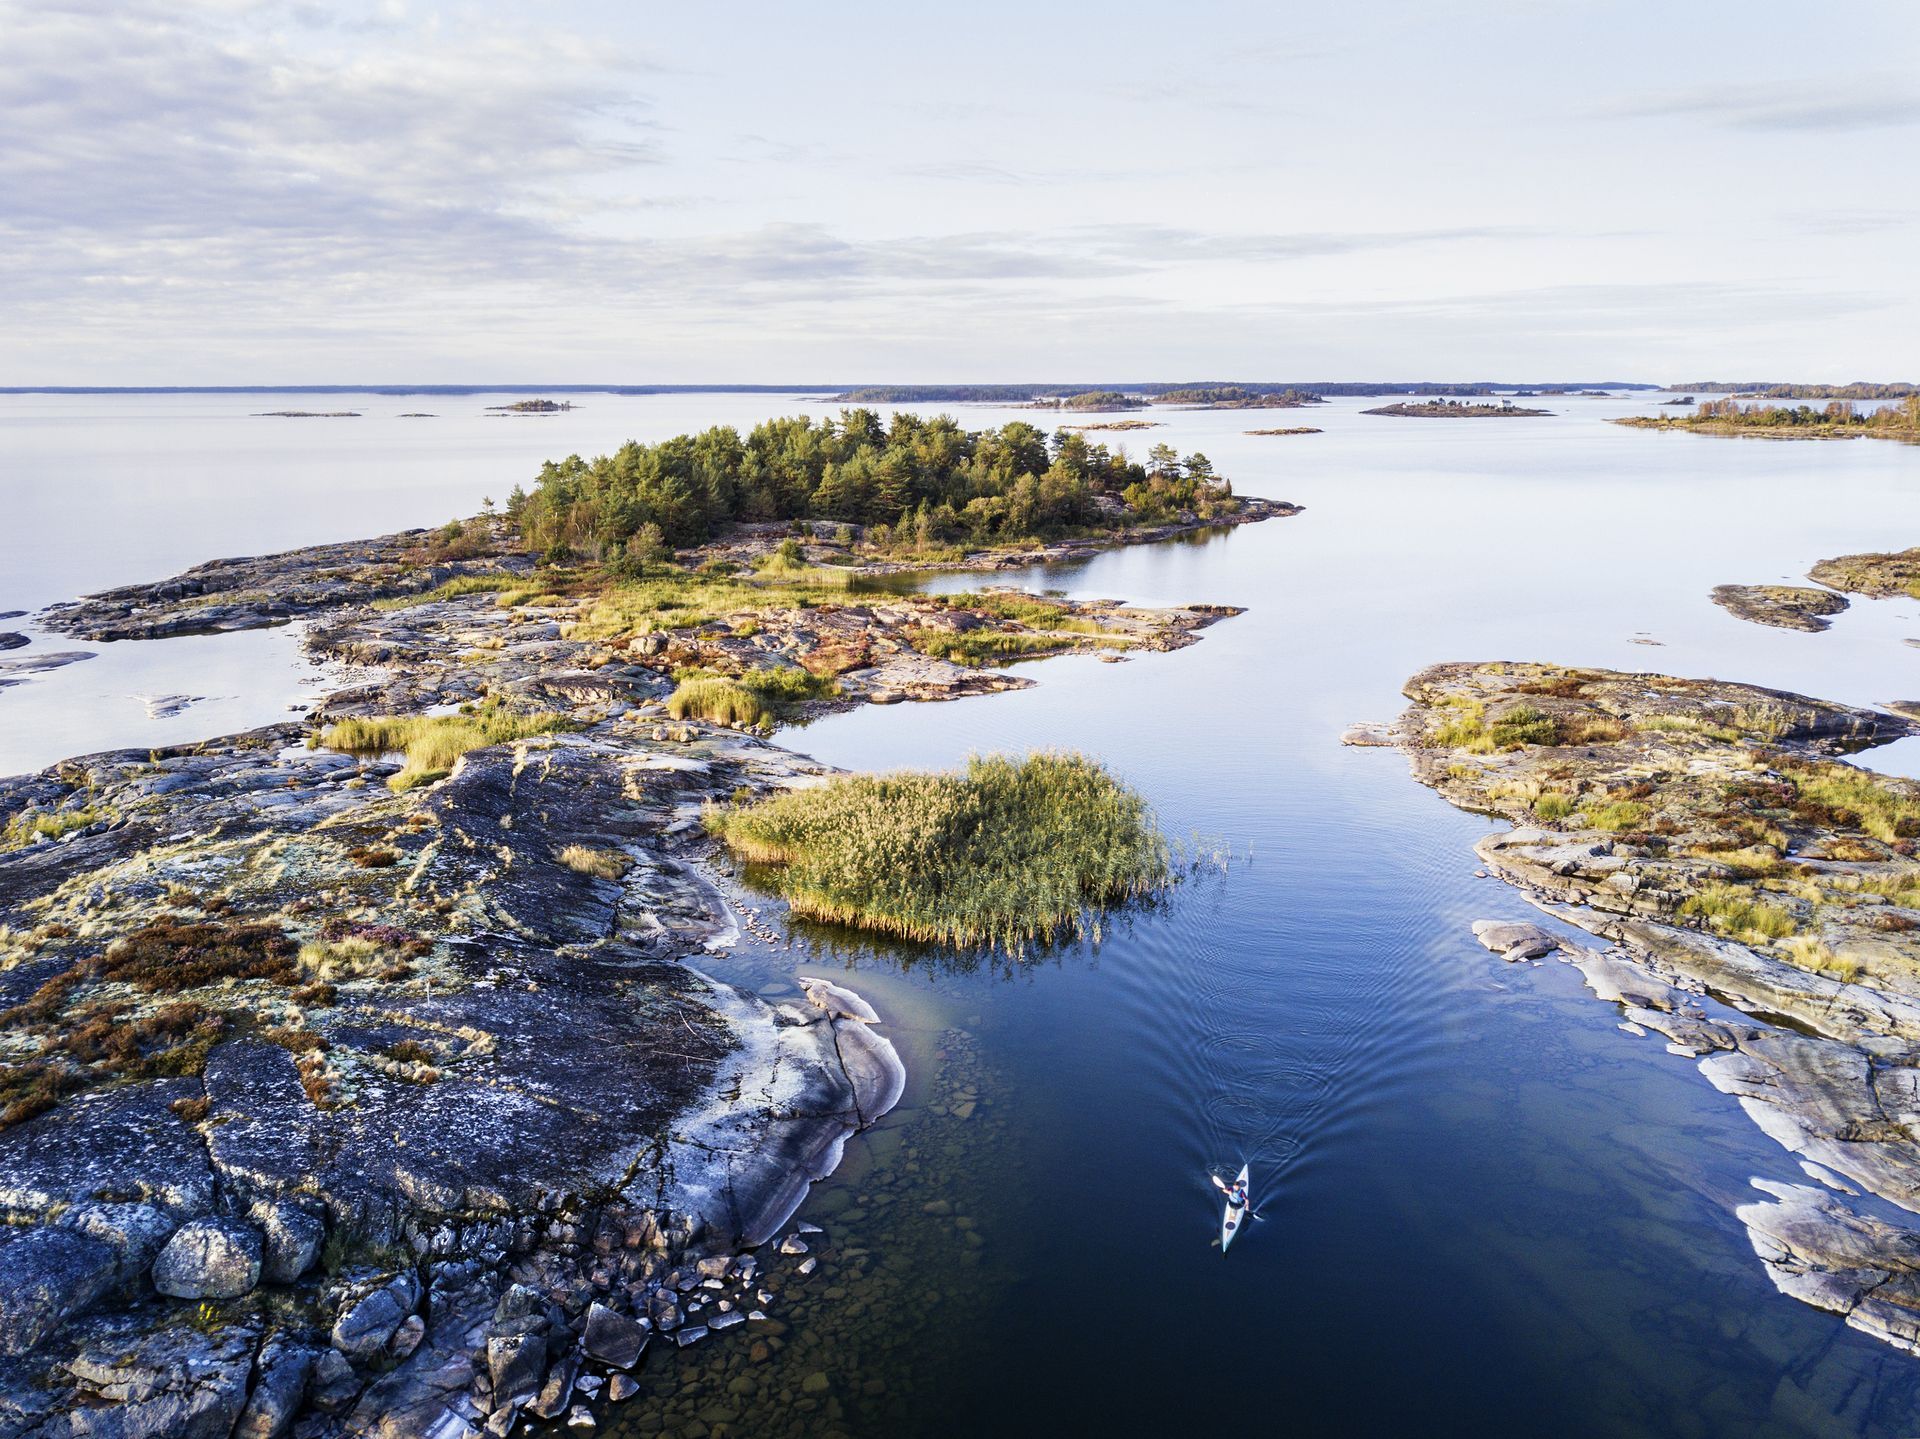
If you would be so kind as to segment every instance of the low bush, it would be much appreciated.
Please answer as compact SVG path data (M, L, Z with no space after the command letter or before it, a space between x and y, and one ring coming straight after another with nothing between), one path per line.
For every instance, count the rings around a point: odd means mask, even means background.
M320 743L328 748L356 754L403 753L406 761L401 771L387 781L396 793L444 777L461 756L476 749L520 739L568 731L576 726L560 715L522 713L491 703L469 714L430 716L386 716L345 719L329 727L320 735Z
M1738 885L1713 884L1686 900L1680 911L1681 915L1700 918L1709 927L1748 944L1764 943L1793 935L1797 927L1792 915L1783 909L1758 898L1749 890Z
M576 872L608 880L619 880L630 863L627 856L618 850L599 848L578 844L570 844L562 849L557 857L562 864Z

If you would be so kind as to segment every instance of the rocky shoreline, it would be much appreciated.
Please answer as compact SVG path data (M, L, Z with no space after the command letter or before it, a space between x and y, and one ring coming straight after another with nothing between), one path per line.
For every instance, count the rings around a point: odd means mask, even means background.
M303 621L309 651L361 669L305 719L191 746L90 755L0 783L0 1111L0 1435L502 1435L545 1421L584 1429L626 1394L645 1347L773 1321L774 1270L808 1263L791 1215L846 1142L898 1101L905 1075L870 1006L836 984L805 981L806 1003L771 1004L703 975L698 956L737 935L740 923L705 874L704 805L818 781L823 767L751 735L665 715L674 673L804 670L834 688L801 708L955 697L1023 682L928 652L972 634L1021 653L1110 653L1186 645L1228 609L1144 610L1016 595L851 594L673 625L609 623L604 590L541 593L544 573L509 549L438 563L414 533L216 564L54 609L44 627L93 639L148 638ZM349 716L452 713L464 705L549 717L557 730L465 752L443 778L393 793L398 755L338 753L317 743L326 722ZM703 557L725 563L766 557L778 536L745 533ZM974 557L983 570L1081 552Z
M1620 1006L1624 1031L1660 1034L1799 1161L1819 1187L1753 1181L1766 1196L1737 1210L1776 1287L1908 1352L1920 1353L1920 1223L1896 1222L1859 1204L1861 1191L1920 1215L1920 918L1920 866L1911 837L1920 833L1920 784L1858 771L1834 758L1917 732L1906 718L1743 685L1530 664L1434 665L1407 684L1412 706L1395 725L1356 727L1347 742L1401 747L1416 777L1458 806L1513 822L1476 845L1479 860L1546 914L1607 941L1604 951L1577 945L1533 924L1476 924L1481 942L1510 960L1536 960L1553 952L1580 969L1595 997Z

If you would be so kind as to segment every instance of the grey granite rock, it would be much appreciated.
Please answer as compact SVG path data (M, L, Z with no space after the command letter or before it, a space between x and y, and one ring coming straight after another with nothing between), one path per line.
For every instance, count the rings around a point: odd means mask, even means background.
M589 1309L583 1334L583 1342L588 1354L602 1363L618 1369L631 1369L640 1358L648 1341L648 1331L642 1324L595 1302Z
M63 1229L33 1228L0 1238L0 1354L22 1354L32 1349L69 1318L84 1311L111 1289L119 1274L119 1255L110 1245Z
M276 1335L267 1340L256 1359L254 1383L233 1433L233 1439L280 1439L289 1432L304 1403L319 1353L313 1348Z
M365 1361L386 1350L397 1331L419 1302L420 1286L417 1277L410 1270L356 1295L343 1305L331 1330L330 1339L334 1348L352 1360Z
M260 1280L263 1244L260 1229L242 1221L216 1217L190 1221L172 1235L154 1262L152 1273L154 1287L162 1294L182 1299L232 1299L250 1292Z
M294 1283L317 1263L326 1237L325 1224L312 1214L289 1201L262 1202L254 1207L252 1218L260 1225L264 1239L262 1277L266 1282L284 1284Z

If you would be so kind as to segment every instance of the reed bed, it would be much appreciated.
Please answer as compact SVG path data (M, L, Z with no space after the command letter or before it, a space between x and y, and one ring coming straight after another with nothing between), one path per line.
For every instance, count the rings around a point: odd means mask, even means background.
M1112 907L1152 896L1174 880L1171 850L1144 799L1094 760L1075 753L1042 752L1020 757L973 757L962 772L848 776L737 809L709 808L708 825L741 860L767 867L772 882L797 915L924 942L997 949L1014 955L1070 937L1098 936L1098 917Z

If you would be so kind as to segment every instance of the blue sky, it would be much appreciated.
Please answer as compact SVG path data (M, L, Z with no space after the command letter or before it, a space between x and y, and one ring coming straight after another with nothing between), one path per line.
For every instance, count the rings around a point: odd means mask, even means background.
M0 294L0 384L523 380L559 382L1267 378L1918 378L1920 8L1906 0L1830 4L1426 3L1106 5L632 4L459 5L0 1Z

